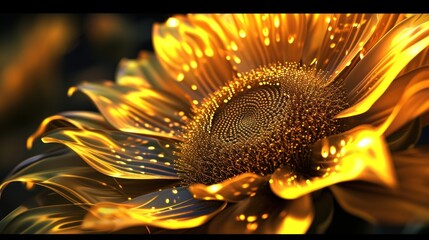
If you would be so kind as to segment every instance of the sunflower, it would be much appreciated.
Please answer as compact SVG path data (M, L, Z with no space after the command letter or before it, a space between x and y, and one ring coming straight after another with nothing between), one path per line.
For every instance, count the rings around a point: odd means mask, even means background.
M186 232L231 233L324 233L332 221L334 201L347 212L371 223L401 226L416 223L426 223L429 219L429 152L427 147L418 143L423 127L429 124L429 62L427 57L429 42L429 15L371 14L190 14L171 17L164 23L153 25L154 54L145 50L136 60L123 59L120 63L115 82L93 83L85 82L69 90L69 96L79 90L91 98L101 113L79 111L65 112L45 119L27 143L30 148L36 139L62 147L26 160L14 169L1 186L1 191L11 182L23 182L30 189L36 185L47 188L7 215L0 223L0 231L4 233L55 233L132 232L155 233Z

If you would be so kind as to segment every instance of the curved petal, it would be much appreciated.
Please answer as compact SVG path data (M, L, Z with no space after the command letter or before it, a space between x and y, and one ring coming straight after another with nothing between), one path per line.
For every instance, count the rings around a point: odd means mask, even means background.
M397 224L402 225L422 221L427 222L429 219L429 207L428 203L429 195L429 161L429 152L427 146L415 149L415 148L393 154L392 158L394 162L398 179L398 187L393 189L391 188L384 188L380 186L355 182L333 186L331 188L336 198L342 207L349 212L363 218L368 221L379 224Z
M116 75L116 83L120 85L127 86L135 86L138 88L146 88L160 90L175 95L180 96L184 96L185 92L181 89L176 81L163 69L155 55L153 53L145 51L141 51L137 59L134 60L130 59L122 59L119 64L119 69Z
M175 149L175 143L171 141L113 131L97 131L66 129L61 129L53 132L42 138L42 141L46 143L60 143L67 146L75 152L92 167L96 170L109 176L130 179L178 179L173 166L174 157L173 152Z
M245 72L258 67L279 62L301 62L307 65L317 63L318 69L323 69L334 74L332 78L348 64L359 52L364 44L371 36L378 21L375 15L350 15L339 14L333 15L321 14L227 14L213 16L207 21L212 29L216 29L213 34L219 37L223 43L225 53L233 68L239 72Z
M151 180L147 180L143 182L135 180L131 182L122 180L118 180L99 173L82 161L75 153L66 151L60 151L49 154L42 154L29 159L30 161L16 169L8 176L0 186L0 192L12 182L21 182L25 183L27 188L33 188L34 185L39 185L52 190L72 202L80 204L84 203L87 204L96 203L102 201L121 202L149 191L153 191L173 183L171 181Z
M348 94L347 99L352 106L336 116L339 118L353 116L363 113L369 109L374 103L385 91L401 70L418 54L429 45L429 35L427 34L429 29L429 15L424 14L411 17L403 21L385 35L367 54L354 68L344 80Z
M382 13L384 14L377 14L378 18L379 18L379 22L376 27L370 38L366 43L363 48L363 53L367 52L370 49L376 45L384 36L387 32L388 32L398 24L405 19L412 16L413 15L407 14L402 14L396 13L390 14L386 14Z
M222 234L247 234L251 233L256 234L264 233L277 234L301 234L306 233L312 222L314 216L314 212L310 196L306 195L294 200L289 201L279 198L272 193L267 185L263 186L254 196L233 204L216 216L209 224L209 233Z
M330 74L329 80L335 79L344 69L350 65L352 60L362 51L364 45L370 38L378 26L379 22L379 17L374 14L324 14L319 16L315 15L308 16L310 24L318 21L323 23L316 23L323 29L315 29L310 27L307 35L308 41L311 41L310 45L313 49L308 49L305 53L303 62L307 64L314 62L318 70L319 68Z
M100 114L91 112L81 111L69 111L57 114L44 119L37 130L27 139L27 148L31 149L33 144L35 140L39 138L46 133L55 129L65 127L75 127L79 129L94 129L113 130L112 126L109 125Z
M178 138L175 136L182 128L184 119L189 118L189 106L180 98L167 93L146 88L138 88L131 86L124 86L116 85L110 81L103 84L91 83L83 83L75 87L70 88L69 95L74 93L77 89L89 96L109 123L116 128L122 131L163 137Z
M294 199L323 188L342 182L356 180L362 180L390 186L395 186L396 182L392 165L389 151L382 137L370 126L360 126L349 131L320 140L315 143L312 148L313 158L311 162L313 169L319 173L319 175L311 178L306 178L286 167L279 169L273 173L270 182L270 186L274 193L283 198L288 199Z
M355 126L363 124L369 124L374 126L378 126L385 122L394 109L401 101L401 96L403 96L415 85L425 81L425 80L429 79L429 67L421 67L405 74L395 79L386 90L384 94L380 96L377 100L366 112L359 115L349 117L344 119L347 125L351 126Z
M95 231L83 231L80 227L82 220L85 215L86 211L80 207L72 204L62 204L56 205L43 206L29 209L23 206L19 207L12 212L0 221L0 232L4 234L73 234L92 233Z
M230 202L235 202L254 195L259 188L261 184L267 181L267 178L251 173L245 173L217 184L209 185L209 186L202 184L194 184L189 187L189 191L193 193L194 198L206 200L222 200Z
M194 199L189 191L185 187L168 189L144 195L121 204L105 203L98 203L91 208L82 225L83 229L108 230L117 231L117 230L133 226L146 225L170 229L190 228L200 226L209 220L224 208L226 203L218 201L203 201Z
M240 72L246 72L252 69L266 65L284 61L295 62L299 62L303 51L306 31L305 18L304 14L225 14L223 15L211 16L211 25L216 26L215 33L222 41L226 59L227 59L236 71Z
M421 51L417 56L412 59L402 71L400 74L400 75L404 73L408 73L408 72L421 67L429 65L429 47L426 47L425 50Z
M200 101L205 97L212 93L224 85L227 81L232 80L234 73L232 67L225 58L222 48L220 40L214 32L213 25L209 24L210 17L202 15L189 15L186 17L179 15L168 19L165 24L154 25L153 30L153 42L155 51L159 59L161 64L172 77L177 80L183 89L193 100Z
M387 137L386 141L391 152L405 150L414 146L419 141L422 131L422 129L421 118L416 118L416 119L405 125L401 128Z
M410 84L410 86L406 88L400 99L387 118L378 128L378 133L388 136L410 121L421 115L429 110L429 100L428 96L429 92L429 77L416 83Z
M331 83L333 83L337 80L344 79L365 56L367 52L383 38L385 34L398 24L400 22L409 16L406 14L377 14L377 23L375 27L371 29L370 39L365 38L357 44L352 48L356 51L353 51L354 55L349 54L350 50L343 53L347 56L342 63L338 65L337 69L330 71L335 74L330 77ZM351 25L355 27L360 27L359 23Z

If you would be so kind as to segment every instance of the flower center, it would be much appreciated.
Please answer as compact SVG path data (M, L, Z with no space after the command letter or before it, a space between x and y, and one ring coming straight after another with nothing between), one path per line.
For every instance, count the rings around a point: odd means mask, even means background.
M298 65L297 63L279 63L255 69L244 74L240 74L226 85L204 100L201 106L194 110L194 116L187 125L183 132L183 141L179 147L178 158L175 162L175 167L185 186L193 183L214 184L246 172L252 172L263 176L274 172L277 168L287 165L298 174L305 176L313 176L317 173L310 167L311 145L316 141L324 137L338 133L344 130L343 123L333 117L346 107L343 91L339 82L328 84L326 75L324 72Z

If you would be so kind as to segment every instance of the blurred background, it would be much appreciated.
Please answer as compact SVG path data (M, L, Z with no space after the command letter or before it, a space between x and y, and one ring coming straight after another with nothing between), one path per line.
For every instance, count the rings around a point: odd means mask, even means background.
M35 147L31 150L26 149L26 140L37 128L43 119L59 112L71 110L96 110L91 101L83 94L78 92L71 97L67 97L67 89L83 81L93 81L114 80L117 65L122 58L136 58L140 50L153 50L151 36L153 22L162 22L169 18L169 14L147 14L143 15L129 14L99 14L6 14L0 15L0 179L3 179L16 164L29 157L36 155L49 145L36 140Z

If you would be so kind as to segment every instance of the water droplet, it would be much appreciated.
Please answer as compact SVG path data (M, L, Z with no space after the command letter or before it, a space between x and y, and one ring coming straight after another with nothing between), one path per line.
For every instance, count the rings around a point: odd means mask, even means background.
M184 74L183 73L179 73L176 78L177 81L180 82L184 80Z
M331 146L330 148L330 152L333 156L336 152L336 150L335 146Z

